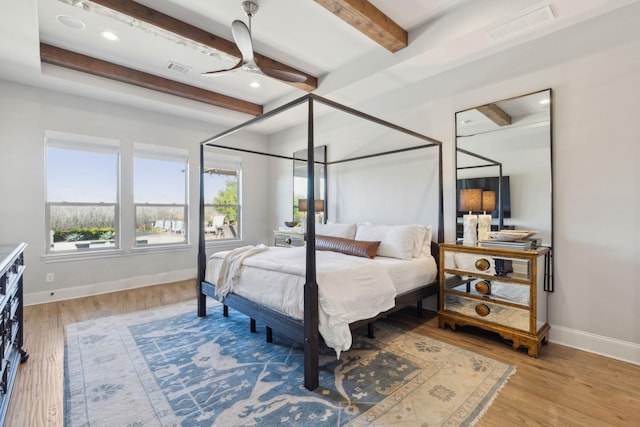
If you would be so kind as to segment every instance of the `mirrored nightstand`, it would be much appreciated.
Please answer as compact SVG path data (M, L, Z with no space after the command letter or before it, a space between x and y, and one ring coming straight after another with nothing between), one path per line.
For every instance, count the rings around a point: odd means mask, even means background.
M274 231L274 246L283 247L295 247L304 246L305 239L305 235L301 232L285 231Z

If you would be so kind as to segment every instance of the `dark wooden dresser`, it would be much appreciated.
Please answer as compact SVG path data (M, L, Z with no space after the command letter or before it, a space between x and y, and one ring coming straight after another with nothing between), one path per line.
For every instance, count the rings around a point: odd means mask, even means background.
M0 426L4 424L11 393L18 369L18 365L28 359L28 355L23 346L23 288L24 256L25 242L16 244L0 244L0 332L2 339L2 344L0 348L1 363L0 370Z

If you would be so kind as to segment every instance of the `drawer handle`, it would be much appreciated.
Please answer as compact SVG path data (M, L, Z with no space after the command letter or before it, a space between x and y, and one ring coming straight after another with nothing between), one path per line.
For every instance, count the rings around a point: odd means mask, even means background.
M489 282L484 280L479 281L475 283L475 288L478 293L483 294L489 294L491 289L491 286Z
M290 237L286 237L285 239L285 243L287 244L291 244L292 242L291 238Z
M475 261L475 268L480 271L485 271L489 269L490 267L490 262L485 258L480 258Z
M477 306L476 304L475 310L478 315L484 317L490 314L490 308L485 304L478 304Z

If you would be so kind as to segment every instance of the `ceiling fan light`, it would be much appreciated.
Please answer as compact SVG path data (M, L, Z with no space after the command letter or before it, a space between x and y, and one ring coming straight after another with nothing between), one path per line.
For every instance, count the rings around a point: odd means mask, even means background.
M247 63L249 64L244 64L242 68L243 69L246 71L251 72L260 72L260 68L255 64Z

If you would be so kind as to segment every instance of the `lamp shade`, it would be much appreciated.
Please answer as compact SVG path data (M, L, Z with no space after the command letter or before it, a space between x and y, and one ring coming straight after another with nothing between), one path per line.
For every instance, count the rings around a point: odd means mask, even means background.
M487 211L495 211L496 209L496 192L494 191L483 191L482 194L482 210L486 212Z
M308 208L307 199L299 199L298 202L298 210L301 212L306 212ZM318 199L315 202L314 206L315 210L316 213L320 213L324 211L324 200Z
M461 189L460 192L460 211L480 211L482 208L482 189Z

